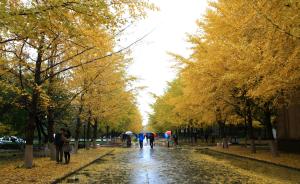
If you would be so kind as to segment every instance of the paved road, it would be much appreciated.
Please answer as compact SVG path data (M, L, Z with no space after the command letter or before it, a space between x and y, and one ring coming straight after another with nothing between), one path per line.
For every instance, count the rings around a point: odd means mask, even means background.
M139 148L121 149L116 150L114 153L106 157L65 180L64 183L72 183L76 181L79 183L132 183L136 184L149 183L153 184L176 183L195 183L199 184L204 183L260 183L287 183L284 181L265 176L263 173L257 173L238 168L223 160L218 160L213 157L185 149L168 148L162 147L156 147L153 151L147 146L140 150Z

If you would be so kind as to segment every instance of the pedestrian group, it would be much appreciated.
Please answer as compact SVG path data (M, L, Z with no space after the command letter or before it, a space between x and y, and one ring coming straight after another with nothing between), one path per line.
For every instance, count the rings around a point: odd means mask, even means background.
M55 134L54 141L54 142L56 149L56 160L57 164L63 163L63 157L64 155L65 164L68 164L70 161L70 154L72 147L71 149L70 140L71 134L69 130L65 130L64 128L61 128L59 133Z

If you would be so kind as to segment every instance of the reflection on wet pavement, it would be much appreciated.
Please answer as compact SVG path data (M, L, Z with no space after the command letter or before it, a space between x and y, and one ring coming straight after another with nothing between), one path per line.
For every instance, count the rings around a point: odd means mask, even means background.
M208 155L197 153L191 150L173 148L157 147L152 151L148 145L144 149L134 148L124 149L118 149L111 155L107 156L66 179L63 183L130 183L138 184L147 183L159 184L170 183L195 183L199 184L204 183L270 183L288 183L280 180L264 176L262 173L256 173L238 168L223 161L218 160Z

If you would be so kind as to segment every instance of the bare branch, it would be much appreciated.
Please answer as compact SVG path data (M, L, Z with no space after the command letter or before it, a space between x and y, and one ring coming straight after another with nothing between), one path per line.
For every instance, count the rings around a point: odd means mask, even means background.
M78 56L79 56L84 53L94 48L95 47L90 47L88 48L83 50L64 60L54 64L50 67L49 66L46 70L42 71L42 73L46 72L51 69L66 62L71 60Z

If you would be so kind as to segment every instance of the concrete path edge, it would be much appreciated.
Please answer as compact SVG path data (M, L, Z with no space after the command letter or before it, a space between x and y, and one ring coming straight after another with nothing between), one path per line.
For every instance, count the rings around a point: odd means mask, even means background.
M100 159L112 153L115 150L112 150L100 156L88 163L66 174L61 177L57 178L53 181L52 180L51 184L56 184L60 182L68 177L81 170L90 165L94 163Z

